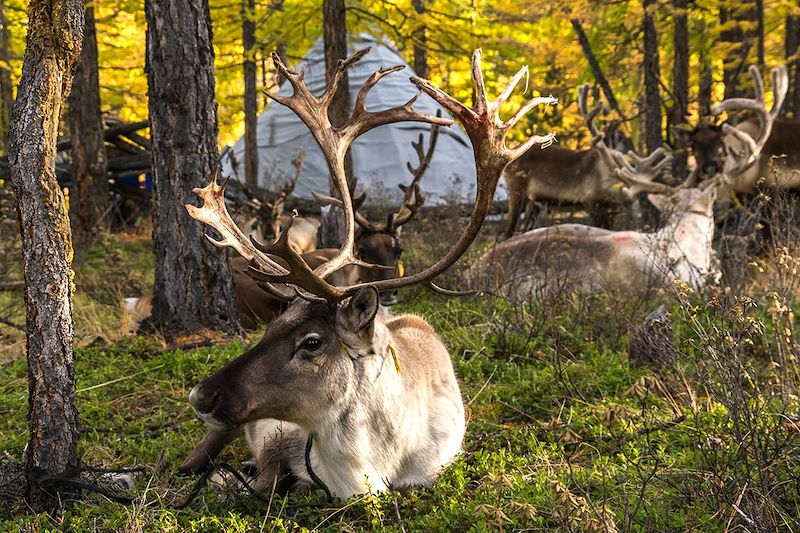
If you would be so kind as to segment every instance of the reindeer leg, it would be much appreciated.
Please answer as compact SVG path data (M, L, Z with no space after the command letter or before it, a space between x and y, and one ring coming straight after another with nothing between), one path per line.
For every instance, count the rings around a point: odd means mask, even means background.
M215 459L228 443L230 443L239 433L239 429L238 428L224 432L215 432L209 431L195 448L178 468L179 472L183 474L198 474L204 471L208 464Z
M510 191L508 203L508 210L505 228L503 234L504 238L508 238L512 237L516 228L521 210L522 206L523 196L520 191Z

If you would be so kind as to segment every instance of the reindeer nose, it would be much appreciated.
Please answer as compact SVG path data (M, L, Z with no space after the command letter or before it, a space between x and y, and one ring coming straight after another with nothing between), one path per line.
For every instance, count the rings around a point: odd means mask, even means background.
M219 396L219 392L215 390L209 394L203 393L205 392L201 390L200 385L196 385L189 394L189 402L198 414L207 414L211 412Z

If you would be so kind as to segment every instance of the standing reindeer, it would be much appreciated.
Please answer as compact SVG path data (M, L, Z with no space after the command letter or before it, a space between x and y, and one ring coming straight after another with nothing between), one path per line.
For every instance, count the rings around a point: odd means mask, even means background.
M580 151L554 146L547 150L532 148L508 167L505 173L509 194L509 208L503 232L505 238L510 238L514 232L524 205L526 205L526 219L531 219L535 201L545 201L584 205L591 211L600 206L619 205L629 205L632 199L630 194L622 188L614 173L617 167L616 161L609 161L594 141L590 149ZM589 84L584 84L578 89L578 103L579 109L595 140L602 137L594 122L602 110L602 104L598 102L591 110L588 106Z
M432 484L441 468L459 453L465 425L463 404L448 352L430 325L418 316L408 315L389 318L378 316L379 292L419 284L428 284L460 258L475 239L492 205L493 194L504 168L533 144L551 142L553 136L533 137L515 149L507 149L504 139L509 129L537 104L555 102L553 97L532 99L504 122L499 117L500 108L527 70L523 68L494 102L488 101L481 71L480 50L473 55L472 76L477 88L472 110L424 80L412 76L411 81L456 116L470 136L476 160L476 199L469 222L446 255L417 274L338 287L325 281L328 275L348 265L371 266L355 256L355 213L344 170L344 154L358 136L380 125L408 120L449 126L451 121L421 113L412 108L416 97L402 106L380 111L365 110L367 92L384 77L403 67L392 67L374 72L358 93L351 118L340 128L330 126L328 109L344 72L370 50L366 49L339 63L328 87L317 97L304 84L303 73L287 68L276 53L272 55L276 68L295 90L292 96L270 96L293 110L310 129L326 157L345 212L343 246L330 260L313 269L288 244L285 232L276 243L262 246L246 238L225 210L223 188L214 178L207 187L194 189L203 201L202 207L186 206L191 216L217 230L222 239L210 239L216 246L231 247L251 263L250 275L266 284L287 283L295 286L300 295L279 318L269 325L260 343L193 389L188 400L211 431L181 467L189 472L202 468L236 434L243 431L256 461L255 488L264 489L281 479L284 488L320 486L339 498L374 490ZM283 258L283 266L272 258Z
M711 112L714 116L739 111L749 111L756 115L735 125L728 124L716 125L709 121L704 121L689 133L690 145L697 162L697 180L708 180L719 176L721 184L738 193L751 193L762 178L766 186L793 189L800 187L800 122L777 119L788 89L788 75L784 65L772 70L773 103L771 109L767 110L764 97L765 93L763 80L756 66L751 66L749 71L754 81L755 98L730 98L713 106ZM782 170L775 174L770 167L775 156L775 165Z

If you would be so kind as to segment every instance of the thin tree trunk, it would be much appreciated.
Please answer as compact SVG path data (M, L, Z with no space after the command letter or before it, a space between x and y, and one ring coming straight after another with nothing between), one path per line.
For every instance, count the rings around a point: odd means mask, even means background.
M347 58L347 38L345 0L323 0L323 30L325 54L326 80L329 84L339 61ZM334 96L329 112L330 121L334 127L341 126L347 122L350 114L349 81L347 73L345 73ZM344 223L340 211L331 209L323 213L320 235L320 239L322 247L338 247L341 233L338 228ZM348 150L345 160L345 171L350 187L353 183L353 166L351 154ZM341 197L331 176L329 182L330 194L335 197Z
M0 61L2 61L4 66L0 67L0 148L4 149L7 148L7 136L10 125L11 110L13 103L13 89L11 79L10 58L9 48L10 36L6 14L5 0L0 0Z
M673 109L672 123L676 125L686 123L688 112L689 86L689 59L688 36L688 22L687 18L688 0L673 0L674 36L673 95L675 99ZM678 135L675 139L675 153L672 166L674 178L682 182L686 174L687 160L687 145L685 136Z
M245 173L245 183L251 186L258 186L258 157L257 134L257 114L258 110L257 97L255 51L255 0L243 0L242 9L242 18L244 57L243 67L244 73L244 104L245 126L245 149L244 153Z
M763 69L765 62L765 39L764 30L764 4L763 0L755 0L755 7L756 29L755 27L757 42L757 60L759 68Z
M789 72L789 91L782 112L782 116L796 119L800 118L800 16L794 15L786 16L785 53L787 67Z
M589 40L582 26L580 20L572 18L570 21L578 37L579 43L592 71L594 78L602 90L610 107L622 117L624 116L614 95L609 83L602 70L596 57L591 48Z
M648 151L655 150L662 145L661 124L662 117L661 110L661 101L659 91L659 82L660 74L658 44L658 36L655 22L658 5L656 0L643 0L644 15L643 22L644 44L644 60L643 64L645 83L645 106L646 123L645 140Z
M427 44L427 28L425 24L421 24L414 29L412 33L414 60L414 70L418 77L428 79ZM425 0L412 0L413 7L418 15L422 15L426 12Z
M12 182L16 198L23 245L26 311L26 347L28 364L29 404L28 424L29 440L26 454L27 500L34 511L54 510L62 500L60 487L43 483L44 478L52 476L73 476L78 463L77 447L78 437L73 340L71 277L72 244L68 215L55 174L56 138L63 99L71 84L72 72L79 59L83 36L84 14L83 2L76 0L31 0L28 6L28 35L17 99L13 107L9 133L9 158Z
M152 324L167 330L193 331L200 327L232 331L237 330L232 278L225 252L214 247L205 238L203 225L189 217L184 207L188 202L197 205L198 199L191 189L208 184L218 163L214 67L214 59L208 0L145 0L145 13L147 22L146 67L148 85L154 183L153 204L154 208L153 235L156 260Z
M73 175L77 188L77 202L73 202L77 211L78 238L89 238L92 234L109 228L110 199L106 176L106 158L99 87L97 47L94 9L90 4L86 6L84 38L80 61L76 70L68 103L68 119L72 144Z
M724 59L723 80L725 84L724 99L742 96L743 92L738 84L742 73L746 70L750 51L753 47L756 36L752 30L746 32L743 26L757 22L757 17L755 0L725 0L720 8L720 22L727 28L720 33L720 41L728 44L729 52Z

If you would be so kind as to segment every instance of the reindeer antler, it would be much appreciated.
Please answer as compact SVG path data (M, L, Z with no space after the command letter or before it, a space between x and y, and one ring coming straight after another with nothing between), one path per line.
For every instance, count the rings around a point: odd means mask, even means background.
M476 103L471 110L427 81L412 76L413 83L458 117L471 139L476 163L477 193L469 223L448 253L433 265L413 276L362 283L346 287L332 287L324 278L348 263L376 267L357 260L354 254L354 207L344 171L344 154L355 139L378 125L407 120L449 125L452 121L415 111L412 106L418 95L402 106L372 113L364 109L367 92L383 77L401 68L395 67L376 71L361 88L350 120L341 128L332 128L327 116L327 110L344 71L367 52L363 50L350 58L340 62L329 86L320 97L313 95L303 82L303 73L288 69L274 52L273 57L276 67L295 89L292 97L270 96L275 100L291 108L307 125L322 149L339 192L345 216L345 236L343 245L332 259L313 271L288 244L288 228L273 245L264 245L247 241L231 220L221 199L223 187L216 184L216 178L206 189L195 189L204 201L202 209L187 205L190 215L218 230L224 236L221 241L211 240L216 246L232 246L257 267L251 274L257 279L271 283L290 283L334 303L367 286L383 289L394 289L418 283L430 284L431 280L459 259L476 237L487 214L499 179L505 167L536 143L547 146L554 141L554 135L533 136L515 148L506 148L505 137L509 130L534 106L558 102L552 96L532 98L507 121L499 119L499 109L528 69L523 67L494 102L488 101L482 76L480 49L473 54L472 76L477 88ZM283 258L290 268L283 268L270 258L270 254Z
M670 166L673 156L666 147L660 147L646 156L641 156L630 150L626 155L619 151L609 147L605 141L605 135L595 125L594 120L604 107L599 101L591 110L588 105L589 84L582 84L578 90L578 102L579 110L593 136L592 143L599 151L609 168L620 181L629 187L632 195L641 191L647 192L668 193L674 192L676 188L654 181L664 170Z
M738 156L739 161L730 169L721 173L722 179L728 180L752 167L759 158L764 146L769 138L775 121L780 111L788 90L788 73L784 64L772 69L773 103L771 109L767 110L764 97L765 91L763 79L756 65L750 65L749 71L754 83L754 98L732 98L724 100L711 108L711 113L716 116L724 112L747 110L754 112L759 122L759 129L755 138L729 124L722 124L723 132L734 136L741 141L743 148L743 153Z

